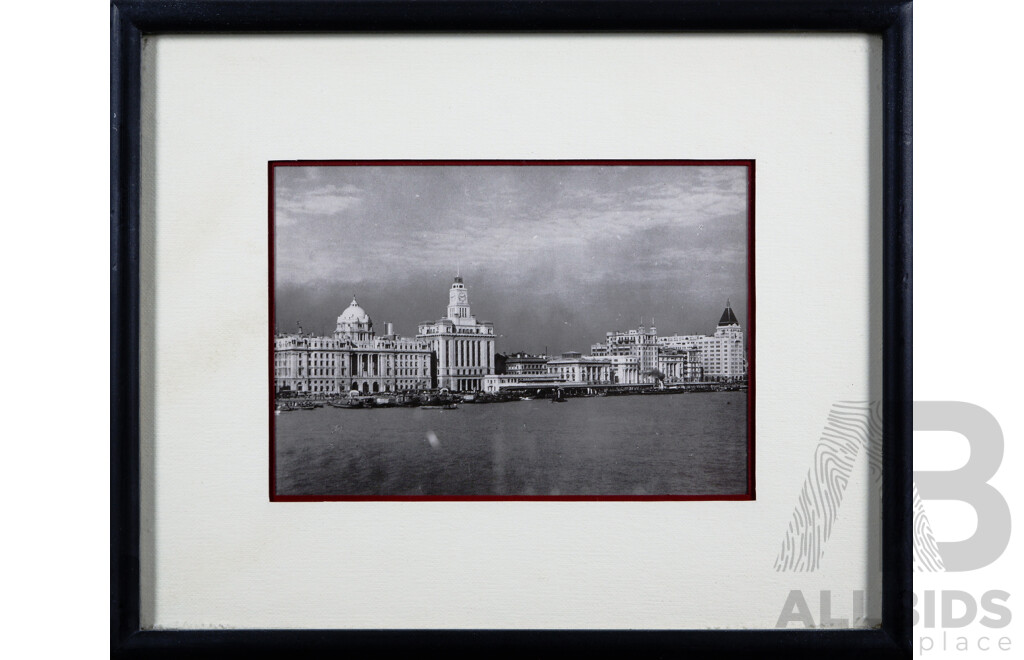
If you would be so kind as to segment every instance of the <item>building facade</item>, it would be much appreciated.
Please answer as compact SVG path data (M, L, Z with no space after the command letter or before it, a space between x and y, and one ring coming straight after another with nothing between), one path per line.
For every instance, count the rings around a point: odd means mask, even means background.
M610 358L612 366L612 377L615 383L626 384L652 383L657 380L654 373L658 368L659 347L656 328L641 326L637 329L620 332L607 332L605 342L592 345L590 355L596 358Z
M677 335L661 337L656 340L662 349L672 349L688 351L699 360L699 366L703 372L700 380L715 381L734 381L746 379L747 373L747 363L743 331L732 309L729 301L716 328L714 335Z
M506 356L505 363L505 373L509 375L542 375L547 373L547 365L549 357L546 355L533 355L525 353L515 353Z
M625 385L634 385L642 383L654 382L652 377L642 377L638 357L626 354L627 355L609 355L607 358L611 365L611 377L613 383Z
M492 322L479 321L472 315L465 285L461 276L456 276L449 292L449 302L446 316L436 321L424 322L419 325L417 339L427 345L436 357L436 386L454 391L477 391L482 389L484 376L495 374L495 336Z
M504 390L511 389L522 391L534 388L549 390L560 387L565 386L566 382L561 377L553 375L522 375L497 374L485 376L482 380L483 391L489 393L498 393Z
M700 362L700 353L695 349L685 349L666 347L659 347L658 370L663 376L665 384L699 382L703 380L703 369Z
M433 379L431 349L427 343L411 338L395 335L391 323L385 323L385 335L375 335L372 320L354 299L339 317L332 337L315 336L303 334L277 334L274 339L274 380L275 394L289 393L321 396L341 395L354 390L364 394L424 389L429 388Z
M575 352L564 353L560 358L548 360L546 367L549 375L558 377L569 383L582 384L610 384L612 380L612 363L610 359L598 357L585 357Z

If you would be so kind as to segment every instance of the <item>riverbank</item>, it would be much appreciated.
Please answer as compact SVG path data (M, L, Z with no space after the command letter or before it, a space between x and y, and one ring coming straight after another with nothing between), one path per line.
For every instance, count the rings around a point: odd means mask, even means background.
M606 385L555 387L511 387L497 393L478 392L462 393L450 393L444 390L430 390L341 396L319 394L300 397L278 398L275 403L279 411L310 410L327 405L339 408L354 409L400 407L443 406L450 404L474 404L506 403L525 400L548 399L568 399L602 397L647 396L717 392L745 392L748 386L744 383L698 383L674 385L660 388L652 384Z

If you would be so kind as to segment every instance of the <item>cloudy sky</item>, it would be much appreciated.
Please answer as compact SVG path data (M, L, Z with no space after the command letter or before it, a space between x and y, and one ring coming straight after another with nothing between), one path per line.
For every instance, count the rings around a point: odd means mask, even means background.
M498 352L587 350L609 330L624 330L655 321L660 334L712 332L728 298L742 325L746 326L746 167L732 166L332 166L275 168L276 325L280 331L293 331L299 321L306 332L331 333L337 317L355 296L381 331L383 322L392 321L398 334L415 335L418 323L444 317L452 278L459 268L468 288L473 315L495 324Z

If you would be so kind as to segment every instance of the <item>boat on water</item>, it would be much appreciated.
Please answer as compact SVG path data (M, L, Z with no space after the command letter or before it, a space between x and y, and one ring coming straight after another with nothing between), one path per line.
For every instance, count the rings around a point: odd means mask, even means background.
M420 406L421 409L434 410L450 410L457 409L458 405L455 403L444 403L446 404L432 405L424 405Z
M347 400L329 401L328 403L331 407L347 409L362 408L363 406L362 402L356 399Z
M567 399L562 394L561 390L556 390L553 394L551 398L551 403L557 403L566 402Z

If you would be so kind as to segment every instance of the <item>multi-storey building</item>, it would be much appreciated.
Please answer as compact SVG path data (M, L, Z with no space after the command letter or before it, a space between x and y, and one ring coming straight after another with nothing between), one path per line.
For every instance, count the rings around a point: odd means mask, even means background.
M653 377L643 377L639 365L639 358L632 355L609 355L605 358L610 361L611 375L612 383L628 385L653 382Z
M666 347L659 347L658 364L657 368L664 379L665 384L696 382L703 380L703 369L701 365L699 351L695 349L685 349Z
M550 390L566 386L567 382L559 376L546 374L536 375L520 375L496 374L485 376L482 380L482 388L484 392L495 393L510 389L521 391L526 390Z
M431 349L427 343L411 338L395 335L391 323L385 323L385 335L376 336L369 316L354 299L339 317L332 337L315 336L303 334L277 334L274 339L275 354L274 383L276 395L286 392L320 395L338 395L354 390L365 394L429 388L433 378Z
M603 384L610 384L612 379L612 363L610 359L597 357L585 357L577 352L569 352L564 354L559 358L548 360L546 367L548 374L559 377L570 383Z
M744 334L729 302L728 302L713 335L676 335L657 338L657 342L662 349L674 349L687 351L699 357L699 366L704 370L701 380L718 381L743 380L747 374L747 363L744 344Z
M549 357L546 355L533 355L525 353L515 353L506 356L505 365L505 374L512 375L542 375L548 372L546 367Z
M436 386L454 391L474 391L482 389L484 376L495 373L495 339L493 323L478 320L471 314L467 291L461 276L456 276L449 292L449 303L446 316L436 321L420 323L417 339L427 344L436 356Z
M656 327L641 327L623 332L607 332L604 343L591 345L591 357L611 359L613 381L618 383L627 384L650 383L656 380L654 373L658 367L659 348Z

